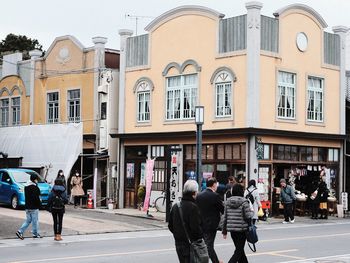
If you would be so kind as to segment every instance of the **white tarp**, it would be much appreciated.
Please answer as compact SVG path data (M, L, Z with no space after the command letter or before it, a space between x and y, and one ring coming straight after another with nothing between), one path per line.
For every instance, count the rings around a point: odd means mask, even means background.
M52 183L61 168L68 179L70 171L82 150L82 137L83 127L82 123L70 123L68 124L57 124L39 125L19 126L0 128L0 151L7 153L9 157L23 157L22 166L27 167L51 167L48 171L47 182Z

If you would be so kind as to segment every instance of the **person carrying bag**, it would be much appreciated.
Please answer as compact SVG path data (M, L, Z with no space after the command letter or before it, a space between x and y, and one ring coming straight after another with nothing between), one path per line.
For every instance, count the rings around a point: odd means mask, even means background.
M183 219L183 215L181 205L181 203L178 203L177 205L182 224L187 238L190 245L190 255L191 263L208 263L209 261L209 256L207 247L204 241L204 239L199 239L191 242L191 240L188 234L185 223Z

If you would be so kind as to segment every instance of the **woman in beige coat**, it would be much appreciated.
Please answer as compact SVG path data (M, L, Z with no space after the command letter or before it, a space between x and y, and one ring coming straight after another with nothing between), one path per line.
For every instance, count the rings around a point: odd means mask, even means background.
M71 179L71 194L74 198L74 205L76 208L78 204L81 196L85 195L83 188L83 182L82 178L79 173L79 172L76 171L73 175Z

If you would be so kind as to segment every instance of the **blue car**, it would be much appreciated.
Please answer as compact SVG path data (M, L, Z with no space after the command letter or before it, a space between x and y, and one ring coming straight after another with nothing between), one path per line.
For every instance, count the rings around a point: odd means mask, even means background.
M32 170L26 169L10 168L8 169L0 169L0 203L11 205L12 209L17 209L25 205L25 201L24 188L30 179L30 174L36 174L38 177L38 186L40 190L40 196L43 206L47 205L48 197L51 187L39 174Z

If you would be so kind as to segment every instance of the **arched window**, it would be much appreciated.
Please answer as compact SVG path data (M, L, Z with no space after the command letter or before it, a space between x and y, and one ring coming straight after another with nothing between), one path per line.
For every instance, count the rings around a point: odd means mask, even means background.
M21 89L17 86L15 85L11 90L11 91L5 87L4 86L1 90L0 88L0 125L1 127L12 126L20 125L21 121L21 97L22 93ZM15 91L18 91L19 95L15 95Z
M224 117L228 117L232 116L232 84L233 80L231 74L230 74L226 71L220 71L220 72L216 74L215 81L214 80L215 92L215 116L218 118Z
M136 90L137 98L137 121L140 122L149 122L150 120L150 92L151 90L149 81L143 80L138 83Z

